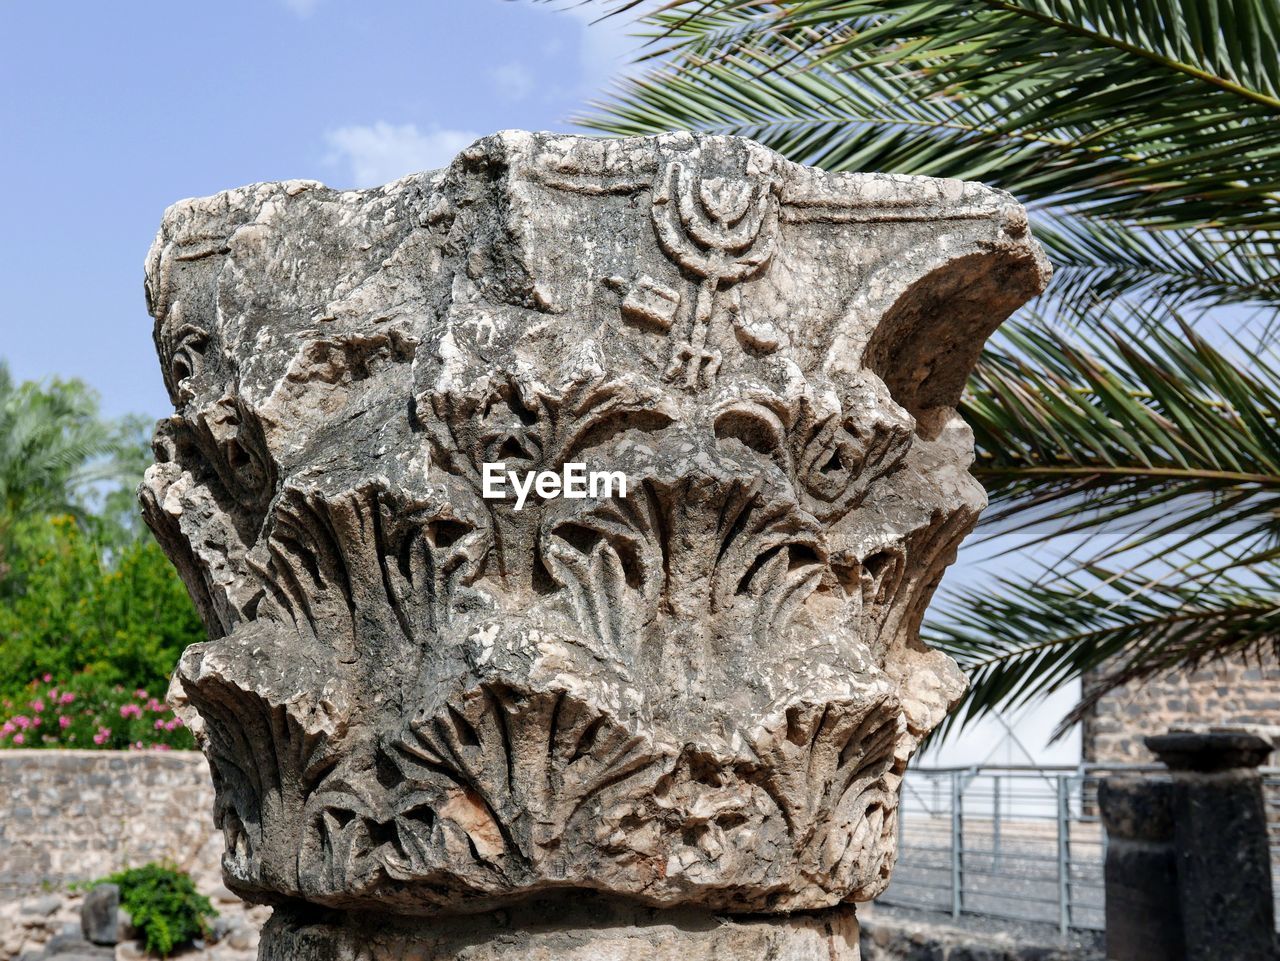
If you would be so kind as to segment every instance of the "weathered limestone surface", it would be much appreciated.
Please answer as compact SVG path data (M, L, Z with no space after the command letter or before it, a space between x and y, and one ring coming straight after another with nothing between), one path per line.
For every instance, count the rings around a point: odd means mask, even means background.
M212 638L185 653L171 691L200 734L214 774L227 884L243 896L309 910L439 917L517 906L530 897L591 891L640 907L720 913L816 911L874 897L887 883L894 857L897 792L906 760L964 687L954 663L918 643L921 613L985 500L969 472L972 436L952 408L984 340L1049 274L1020 206L1004 193L952 180L816 172L742 139L683 135L616 141L509 132L481 140L444 169L357 193L300 181L251 186L171 207L147 263L147 291L175 416L160 425L142 496L146 515L197 600ZM523 506L481 497L484 463L554 471L570 461L627 475L627 497L532 498Z

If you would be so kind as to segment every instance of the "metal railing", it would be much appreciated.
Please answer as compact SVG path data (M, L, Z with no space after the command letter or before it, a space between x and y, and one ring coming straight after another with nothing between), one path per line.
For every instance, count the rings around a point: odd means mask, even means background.
M941 912L952 915L975 914L1056 925L1064 934L1070 929L1104 929L1104 867L1107 841L1097 808L1097 784L1110 773L1137 772L1166 777L1166 768L1125 765L1066 767L988 766L910 769L903 783L899 822L899 856L891 885L880 898L881 903ZM1280 916L1280 771L1263 772L1272 842L1272 887Z

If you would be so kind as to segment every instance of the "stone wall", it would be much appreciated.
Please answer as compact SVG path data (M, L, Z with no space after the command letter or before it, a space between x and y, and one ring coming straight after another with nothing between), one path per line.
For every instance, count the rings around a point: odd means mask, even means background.
M219 884L221 840L212 822L213 794L207 763L199 752L156 752L0 750L0 902L16 899L56 884L96 878L124 867L167 858L206 884Z
M1124 687L1103 698L1085 720L1082 735L1083 760L1092 763L1155 763L1155 758L1143 745L1145 735L1164 733L1172 728L1203 730L1213 727L1241 728L1274 740L1280 733L1280 662L1271 656L1260 661L1231 660L1205 666L1193 672L1181 672Z

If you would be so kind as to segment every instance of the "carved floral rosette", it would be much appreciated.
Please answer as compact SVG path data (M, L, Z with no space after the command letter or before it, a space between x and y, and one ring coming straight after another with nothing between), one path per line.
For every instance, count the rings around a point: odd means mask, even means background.
M142 496L146 516L195 598L211 638L184 653L171 694L191 719L214 772L227 883L246 898L420 914L479 911L547 890L585 889L647 905L774 913L873 898L887 884L894 856L898 786L908 758L964 687L954 663L918 642L921 613L985 500L969 473L972 436L952 407L987 335L1048 278L1021 206L976 183L807 170L743 139L682 135L615 141L506 132L477 142L445 169L358 193L299 181L252 186L171 207L147 263L147 291L175 415L160 425ZM481 496L484 463L557 472L566 462L626 473L628 496L495 501Z

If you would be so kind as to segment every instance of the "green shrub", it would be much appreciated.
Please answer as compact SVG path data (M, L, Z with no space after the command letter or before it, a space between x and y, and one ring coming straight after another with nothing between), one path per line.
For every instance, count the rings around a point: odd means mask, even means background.
M153 862L137 868L126 869L94 883L112 883L120 886L121 906L129 913L133 926L141 933L147 951L166 957L177 947L209 933L209 921L218 916L208 898L198 893L190 876L169 864Z
M66 516L27 521L14 533L7 558L10 573L0 585L0 696L17 703L29 700L28 687L32 680L47 674L69 684L73 677L85 675L97 684L162 693L184 647L206 637L201 622L177 574L149 534L129 541L107 536Z

